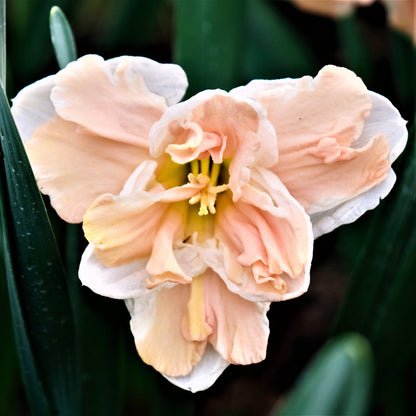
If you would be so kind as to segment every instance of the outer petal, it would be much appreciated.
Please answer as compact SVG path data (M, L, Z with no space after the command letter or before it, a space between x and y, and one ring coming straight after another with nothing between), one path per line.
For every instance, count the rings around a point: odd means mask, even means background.
M11 111L20 135L24 142L28 141L32 136L35 129L40 125L51 119L55 116L55 110L50 98L50 93L54 85L55 76L49 76L38 81L26 87L12 100L13 104Z
M206 262L222 277L230 290L249 300L277 301L284 300L299 296L307 290L309 283L309 273L312 256L313 238L311 224L302 207L291 196L275 175L264 169L253 169L251 185L244 187L242 200L232 204L224 198L218 200L216 218L216 235L220 243L219 248L205 247L201 249L201 254Z
M234 94L246 94L256 99L267 109L269 118L275 127L278 139L279 161L273 169L295 198L299 200L315 222L316 218L324 219L326 211L332 218L324 227L322 222L316 229L316 236L328 231L345 222L353 221L366 210L377 205L379 198L385 196L392 184L392 172L388 173L390 163L394 160L403 148L407 137L403 120L388 100L374 93L368 94L360 79L346 69L329 66L323 69L313 81L309 76L296 80L256 81L235 90ZM338 222L335 208L360 195L365 195L371 189L377 190L363 207L352 211L353 216L343 216Z
M132 58L126 57L119 58L116 66L114 60L112 65L106 63L101 57L94 55L87 55L70 64L55 76L55 85L51 93L51 99L54 104L57 114L68 121L72 121L82 126L87 130L99 135L137 145L147 147L147 135L153 123L159 119L166 107L165 99L149 91L143 78L142 74L133 72L131 62Z
M148 294L131 300L127 303L132 317L131 324L131 329L134 336L137 350L144 362L151 365L158 371L165 375L172 377L185 376L189 374L193 368L201 359L206 347L206 341L189 341L182 335L181 326L182 319L186 312L186 304L189 297L189 285L177 285L169 289L159 288L151 290Z
M82 256L79 271L79 277L82 283L98 294L104 296L117 299L126 299L140 297L148 292L144 281L151 277L145 270L147 259L133 262L116 267L106 267L97 257L94 253L95 248L93 244L89 244Z
M223 359L219 353L214 350L212 346L208 344L202 358L187 376L174 377L170 377L163 374L169 381L180 388L194 392L204 390L212 386L217 379L227 367L229 363Z
M396 177L391 167L387 172L385 180L367 191L333 208L311 215L315 238L331 231L341 225L353 222L368 210L375 208L384 197L386 197L394 185ZM406 144L408 133L406 127L406 122L401 117L396 108L384 97L378 94L371 92L370 94L373 106L370 114L365 123L363 133L353 146L361 147L367 143L369 139L381 131L385 134L390 150L387 158L391 164L400 154L403 150Z
M75 123L69 122L55 116L52 120L43 124L33 132L32 139L26 142L26 150L40 190L50 196L52 205L61 217L68 222L80 222L88 206L100 195L106 192L117 194L121 191L124 183L140 162L149 157L146 149L126 143L114 141L85 131L81 133Z

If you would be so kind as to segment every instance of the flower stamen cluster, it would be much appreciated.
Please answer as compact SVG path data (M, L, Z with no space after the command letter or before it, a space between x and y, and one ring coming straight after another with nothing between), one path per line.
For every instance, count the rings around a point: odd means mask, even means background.
M200 184L205 185L198 194L189 199L189 204L193 205L200 202L200 207L198 213L198 215L202 216L216 213L215 205L216 199L218 194L229 189L229 184L224 184L217 186L218 177L220 172L221 164L213 163L210 170L210 159L205 159L203 160L193 160L191 163L191 168L192 172L188 174L188 181L192 184Z

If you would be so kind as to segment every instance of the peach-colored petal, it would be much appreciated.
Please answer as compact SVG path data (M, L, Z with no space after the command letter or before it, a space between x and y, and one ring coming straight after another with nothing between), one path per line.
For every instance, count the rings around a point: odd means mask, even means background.
M165 99L149 91L141 73L132 71L132 59L128 57L120 58L116 66L106 63L101 57L94 55L87 55L68 65L55 76L55 85L51 93L51 99L59 116L67 120L75 122L86 130L102 136L148 148L147 136L153 123L159 119L166 107Z
M185 283L191 283L191 278L186 275L180 266L176 258L173 248L174 244L184 239L185 223L187 207L187 201L178 206L173 206L168 209L163 217L160 221L155 232L152 243L153 249L145 270L153 277L147 281L148 288L152 288L166 281Z
M233 364L249 364L261 361L265 358L269 331L266 313L269 307L268 303L248 301L229 291L223 281L211 271L203 276L205 311L205 319L208 326L212 328L212 332L208 337L209 341L225 360Z
M313 237L309 218L296 200L292 197L274 174L267 170L252 169L252 185L244 186L242 200L234 203L226 196L218 199L216 221L216 236L219 240L223 256L222 264L214 261L206 250L205 254L207 262L224 280L231 290L250 300L266 300L273 301L293 298L305 292L309 283L309 272L312 255Z
M207 339L226 361L236 364L249 364L263 360L265 356L269 331L266 313L270 304L263 302L250 302L229 291L225 284L216 273L208 269L203 275L193 278L191 286L191 295L187 305L187 312L182 322L183 333L186 338L193 341L200 341Z
M190 285L177 285L169 289L157 288L152 290L146 295L131 300L127 303L132 317L131 322L131 329L134 336L137 350L144 362L151 365L158 371L170 377L186 376L201 359L205 349L207 341L189 341L182 335L181 324L183 317L186 313L186 305L189 298Z
M330 17L339 17L347 15L353 12L354 6L359 5L369 5L376 0L291 0L298 8L307 12L314 13L325 16Z
M83 226L86 238L96 246L95 254L106 267L117 267L133 261L148 258L146 271L153 278L147 280L148 288L153 287L167 281L173 281L181 283L190 282L190 276L183 272L174 252L174 247L179 248L184 238L188 205L188 200L200 191L201 185L197 184L189 184L167 190L159 189L160 185L155 184L153 174L157 166L154 162L148 161L139 166L127 182L123 190L119 196L105 194L96 199L86 212Z
M268 112L268 117L276 130L279 152L279 160L273 169L294 197L311 213L330 208L365 191L384 180L389 164L386 159L388 148L386 140L381 137L376 137L360 149L352 149L352 143L359 139L364 127L364 123L371 111L371 99L362 81L350 71L332 66L327 66L322 69L315 79L308 77L300 78L295 86L291 85L284 86L278 85L274 89L272 83L268 88L257 92L257 101L265 107Z
M380 133L384 135L388 143L389 151L386 158L391 164L404 149L407 139L406 123L388 99L372 92L365 93L365 88L361 81L348 70L330 66L324 68L314 81L310 78L273 80L256 80L243 87L236 88L230 92L233 96L269 101L269 113L276 116L274 124L278 137L279 161L273 170L276 172L294 196L301 199L311 217L316 237L332 230L338 226L355 220L366 211L378 205L380 199L387 195L394 183L395 177L391 168L385 172L386 179L379 181L383 176L382 172L377 173L378 167L385 165L383 161L384 146ZM344 176L345 172L323 178L319 184L314 183L314 169L319 169L319 160L327 172L355 164L359 161L367 163L369 155L372 167L367 165L361 166L355 177ZM336 137L338 145L332 142L340 160L326 166L324 162L325 157L317 158L317 154L324 156L323 148ZM315 88L324 82L329 84L314 99ZM368 98L371 100L371 111L365 119ZM297 103L297 98L309 96L311 100ZM380 151L380 154L372 154L371 146ZM312 152L303 159L307 146ZM348 154L353 157L349 161L341 159ZM289 124L293 125L292 134L288 134ZM332 186L328 179L337 180ZM314 192L318 191L315 199L310 191ZM375 169L371 174L367 169ZM273 95L276 100L273 108ZM327 114L334 114L331 119ZM367 181L370 176L373 180Z
M40 189L44 193L50 195L52 205L61 217L68 222L80 222L87 208L95 198L105 192L110 192L116 194L120 192L124 183L140 162L149 157L147 151L140 147L125 143L117 142L85 131L80 134L75 123L69 122L55 116L52 120L38 127L34 132L32 138L25 145L29 159Z

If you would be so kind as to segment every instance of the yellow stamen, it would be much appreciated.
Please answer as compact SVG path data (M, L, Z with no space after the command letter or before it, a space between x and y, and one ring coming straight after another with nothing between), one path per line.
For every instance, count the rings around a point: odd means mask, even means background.
M219 176L221 164L219 164L213 163L211 170L211 182L214 187L217 183L218 178Z
M194 176L197 176L199 172L199 160L197 159L191 161L191 170Z
M204 215L208 215L208 213L215 214L216 212L215 205L217 194L229 189L229 185L225 184L218 186L213 185L211 178L201 173L196 176L192 173L188 174L188 179L191 184L200 184L204 186L197 195L195 195L189 199L189 204L193 205L200 202L200 208L197 215L203 216Z
M201 173L206 176L209 176L209 169L210 159L208 158L200 161L201 167Z

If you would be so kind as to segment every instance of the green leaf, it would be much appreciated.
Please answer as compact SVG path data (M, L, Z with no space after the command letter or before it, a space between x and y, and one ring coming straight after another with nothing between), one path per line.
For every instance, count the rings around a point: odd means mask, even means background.
M362 27L360 27L359 22L353 15L336 19L337 32L344 61L347 67L352 70L358 75L363 78L369 83L374 73L374 61L373 52L366 38Z
M396 88L397 93L403 105L408 106L413 112L415 108L416 86L416 53L411 37L395 30L391 30L390 35L390 51L391 57L390 61L393 73L393 77L392 78Z
M76 59L77 56L74 38L71 28L63 12L58 6L51 7L49 20L50 26L51 39L57 60L60 68L64 68L68 63Z
M271 414L277 416L294 415L298 416L319 415L351 415L358 416L366 414L370 396L373 371L373 358L371 349L366 339L358 334L351 333L343 335L329 341L327 345L320 351L315 359L303 373L293 391L289 396L283 410Z
M2 132L1 145L4 161L2 179L2 220L4 236L3 242L11 308L20 362L26 388L34 413L39 414L48 414L44 409L39 413L46 405L49 413L63 415L78 415L78 401L76 387L74 332L71 310L63 268L47 215L20 138L13 120L5 93L0 91L0 123Z
M188 96L208 88L221 88L227 90L235 86L240 76L240 69L242 61L242 51L244 44L244 25L246 0L175 0L175 29L174 58L175 62L182 66L187 74L189 82Z
M294 27L278 13L278 10L262 0L249 0L247 4L244 53L243 68L245 77L249 80L255 78L267 78L296 77L317 72L318 67L315 58Z

